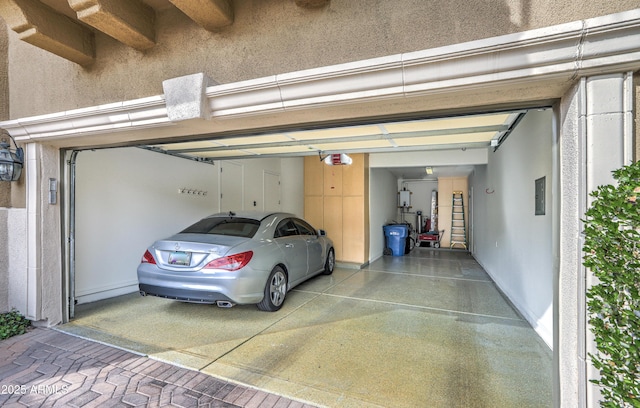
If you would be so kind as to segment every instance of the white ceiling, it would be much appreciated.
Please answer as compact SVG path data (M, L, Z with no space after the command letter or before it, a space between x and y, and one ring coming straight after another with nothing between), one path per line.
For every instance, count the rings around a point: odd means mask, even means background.
M317 155L321 157L333 153L368 153L475 148L488 148L499 145L517 124L525 109L515 111L497 112L450 117L421 119L404 121L389 121L380 123L351 126L330 127L319 129L287 131L256 134L143 146L147 149L200 161ZM427 174L425 167L392 167L389 170L400 179L436 179L443 176L463 176L471 173L473 166L451 166L433 167L433 174Z

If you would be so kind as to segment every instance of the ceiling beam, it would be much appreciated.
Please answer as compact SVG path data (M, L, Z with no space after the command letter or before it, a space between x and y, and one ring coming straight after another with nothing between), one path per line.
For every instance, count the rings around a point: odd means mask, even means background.
M195 22L207 30L214 32L232 24L234 20L234 12L231 0L171 0L169 1Z
M18 34L20 39L42 49L83 66L91 65L95 58L95 49L94 36L91 31L67 17L56 12L38 1L30 0L6 0L0 2L0 15L6 22L9 27Z
M67 0L68 4L76 13L79 20L108 35L122 43L138 50L142 51L152 48L155 44L155 13L153 9L139 0Z

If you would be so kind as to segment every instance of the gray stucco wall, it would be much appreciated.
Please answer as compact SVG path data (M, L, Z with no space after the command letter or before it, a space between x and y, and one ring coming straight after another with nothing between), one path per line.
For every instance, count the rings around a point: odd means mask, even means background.
M8 55L8 46L9 40L7 32L7 27L4 21L0 19L0 120L4 120L9 119L9 86L8 63L9 56Z
M202 72L221 84L299 70L437 47L609 14L638 7L637 0L581 0L577 1L523 0L455 0L437 3L415 0L332 0L326 8L311 10L297 7L293 1L268 1L234 0L235 20L231 26L218 33L209 32L198 26L173 6L158 12L156 20L156 46L145 52L136 51L103 34L96 34L96 63L89 68L84 68L19 40L16 33L9 31L10 115L12 119L162 94L162 80Z
M8 292L7 301L7 310L15 309L25 315L26 311L27 275L26 222L26 218L27 214L26 209L9 209L4 211L7 215L6 227L11 233L11 238L6 245L7 247L7 257L8 261L7 266L10 278L7 277L6 287Z
M8 44L7 28L5 22L0 19L0 120L4 120L9 119L8 78L8 54L7 56ZM6 183L0 182L0 207L9 207L11 200L10 201L11 194L10 183ZM3 238L2 233L0 233L0 238ZM0 229L0 231L6 231L6 229Z
M7 223L7 209L0 209L0 229L2 236L0 240L0 313L8 311L8 300L9 292L8 288L9 276L8 267L9 269L8 256L8 240L6 236L4 236L8 230Z
M27 288L26 265L26 209L20 209L0 208L0 231L3 235L7 230L11 232L10 239L0 239L0 313L15 309L24 314L26 311L25 297Z

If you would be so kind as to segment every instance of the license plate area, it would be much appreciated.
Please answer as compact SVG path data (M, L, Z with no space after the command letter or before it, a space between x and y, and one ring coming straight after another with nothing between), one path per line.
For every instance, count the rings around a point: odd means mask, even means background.
M182 251L176 251L170 253L168 259L168 264L176 266L189 266L191 262L191 253Z

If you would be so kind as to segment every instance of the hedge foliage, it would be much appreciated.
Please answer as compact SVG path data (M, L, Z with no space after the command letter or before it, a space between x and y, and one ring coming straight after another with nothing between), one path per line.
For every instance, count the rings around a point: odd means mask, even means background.
M640 162L618 169L613 173L618 185L601 186L591 194L594 200L586 214L585 226L584 265L592 271L599 282L587 290L587 303L591 330L594 334L597 352L590 355L593 366L600 372L600 378L590 380L601 387L602 398L601 407L640 407L640 239Z
M7 338L25 333L27 329L30 325L30 321L23 316L19 313L14 310L13 311L0 314L0 340L3 340Z

